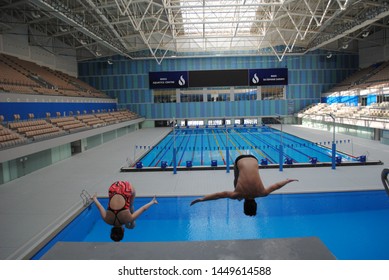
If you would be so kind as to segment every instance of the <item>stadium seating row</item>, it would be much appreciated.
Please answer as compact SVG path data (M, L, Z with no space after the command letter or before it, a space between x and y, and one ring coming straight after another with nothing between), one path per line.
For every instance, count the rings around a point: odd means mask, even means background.
M341 82L336 85L328 91L329 93L334 92L349 91L359 89L365 89L370 87L374 87L378 85L385 85L385 84L389 85L389 61L375 64L368 67L360 70L356 72Z
M27 139L9 129L0 124L0 148L6 148L14 146L20 144L26 143L27 141ZM0 120L2 120L1 116L0 115Z
M389 61L386 61L372 65L353 74L328 91L326 95L329 98L339 99L339 103L330 103L332 104L323 103L313 104L305 108L298 113L298 117L321 116L332 115L338 118L359 119L372 119L382 122L386 122L389 117L389 102L386 101L388 97L389 77ZM377 95L377 103L373 103L366 105L359 103L355 107L355 104L350 105L346 103L341 103L342 99L347 100L348 95L353 98L356 96L360 96L368 98L368 94Z
M106 95L82 81L74 77L31 62L20 59L16 57L4 54L0 54L0 91L15 93L48 95L61 96L100 98L110 98Z
M46 138L55 137L77 132L79 131L131 120L140 117L136 114L127 110L117 111L118 112L108 113L87 114L74 116L61 117L59 113L53 119L48 113L46 119L33 120L33 114L30 115L30 120L26 121L20 121L17 114L15 114L15 121L7 124L3 124L4 117L0 116L1 125L0 126L0 148L8 148L16 145L29 143L29 142Z
M323 103L319 103L303 110L298 115L310 115L323 116L327 115L332 114L336 117L341 118L354 118L358 119L365 118L389 118L389 102L383 102L378 104L372 104L368 106L349 106L343 103L335 103L331 104Z

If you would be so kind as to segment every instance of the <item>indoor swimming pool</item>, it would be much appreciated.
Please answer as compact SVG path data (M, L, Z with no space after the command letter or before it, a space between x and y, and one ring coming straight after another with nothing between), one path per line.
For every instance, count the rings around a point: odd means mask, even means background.
M331 145L330 139L324 139L320 142L314 143L296 136L281 131L267 126L262 126L254 127L208 128L183 128L175 129L156 145L152 147L148 146L136 145L136 154L142 154L140 159L136 160L132 167L143 168L165 167L174 166L174 157L177 167L220 166L232 165L234 161L239 155L246 154L251 154L255 156L261 165L284 164L294 164L303 163L307 164L328 163L332 161L332 154ZM337 151L336 156L337 162L358 162L360 158ZM340 146L351 145L350 140L344 139L340 139L335 141L339 148Z
M159 204L151 208L137 220L135 229L131 230L126 229L123 242L155 242L233 240L304 237L318 237L334 255L337 259L359 260L368 260L389 259L389 244L386 239L389 234L389 225L386 220L389 215L389 198L384 190L369 191L339 192L294 194L274 194L262 199L257 199L258 206L257 216L251 217L243 215L243 201L231 200L219 200L190 206L190 202L197 197L166 197L158 198ZM33 257L38 260L57 242L112 242L110 238L110 226L102 221L96 206L93 204L88 207L40 251ZM135 209L148 202L151 198L136 198L135 203ZM108 199L101 199L102 205L107 206Z

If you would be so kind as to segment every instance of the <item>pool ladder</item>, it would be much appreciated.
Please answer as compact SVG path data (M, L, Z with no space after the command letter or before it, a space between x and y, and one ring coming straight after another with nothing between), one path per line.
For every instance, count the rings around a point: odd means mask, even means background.
M382 170L381 175L381 179L388 196L389 196L389 183L388 178L387 178L389 173L389 169L387 168L386 168Z
M90 205L92 201L92 198L90 194L84 189L83 189L80 195L81 198L83 203L84 207L86 207Z

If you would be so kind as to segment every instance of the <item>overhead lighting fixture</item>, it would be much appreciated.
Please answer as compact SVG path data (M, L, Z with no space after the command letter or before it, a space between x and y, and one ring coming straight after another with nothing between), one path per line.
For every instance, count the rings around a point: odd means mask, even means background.
M332 57L332 53L330 53L326 56L328 59Z
M367 31L363 33L362 36L363 38L367 38L365 37L369 36L369 31Z
M111 65L113 64L112 60L108 59L107 62L110 66Z
M347 49L349 45L347 44L349 43L345 43L344 45L343 43L342 49Z
M32 18L38 19L42 16L38 13L34 11L30 14L34 17Z
M81 38L80 42L82 45L86 45L88 43L82 39Z
M100 57L102 54L98 51L95 52L96 56Z

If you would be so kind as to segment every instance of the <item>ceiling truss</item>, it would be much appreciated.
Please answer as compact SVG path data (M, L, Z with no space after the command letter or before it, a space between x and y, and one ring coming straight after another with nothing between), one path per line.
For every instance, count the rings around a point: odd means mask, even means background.
M286 55L301 55L320 48L335 51L343 51L356 52L357 42L362 39L362 35L370 34L389 28L389 5L386 1L336 0L64 0L0 0L0 32L11 32L13 24L26 24L32 32L29 36L44 36L58 40L76 50L78 60L82 60L120 55L133 59L153 58L160 64L165 58L178 57L244 56L261 55L275 55L281 62ZM33 40L38 44L49 44L44 40ZM346 41L348 48L343 48Z

